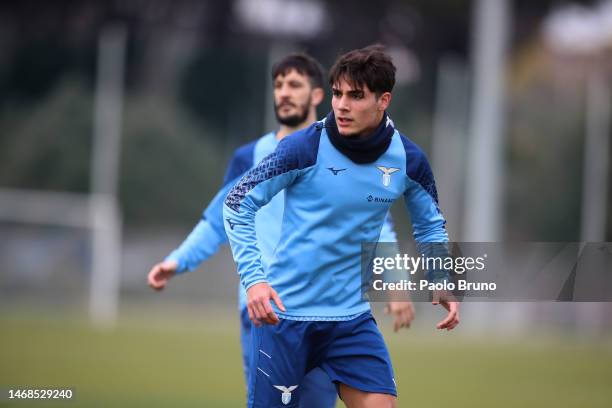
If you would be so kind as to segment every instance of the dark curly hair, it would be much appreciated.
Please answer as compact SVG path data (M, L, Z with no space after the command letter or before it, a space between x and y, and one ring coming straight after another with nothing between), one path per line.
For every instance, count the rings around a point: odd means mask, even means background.
M361 88L365 85L378 96L385 92L391 92L395 83L395 76L396 68L393 63L391 57L385 53L385 47L379 44L375 44L363 48L351 51L339 57L331 68L329 75L329 83L332 87L340 82L340 80L345 80L352 86L356 88Z

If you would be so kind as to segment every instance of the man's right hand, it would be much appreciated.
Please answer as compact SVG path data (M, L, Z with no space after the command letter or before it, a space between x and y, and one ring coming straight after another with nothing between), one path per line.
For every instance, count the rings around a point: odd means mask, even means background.
M176 271L178 267L178 263L173 260L167 260L169 261L164 261L157 264L151 269L148 275L148 283L150 287L158 291L163 290L170 278L176 275Z
M455 328L459 323L459 307L460 303L456 301L452 293L445 291L434 291L432 305L440 305L448 311L447 317L436 325L436 328L441 330L445 329L449 331Z
M284 312L286 311L282 302L276 291L266 282L261 282L250 287L247 291L247 308L250 319L256 327L260 327L263 323L275 325L280 321L278 317L272 308L270 301L271 298L280 310Z

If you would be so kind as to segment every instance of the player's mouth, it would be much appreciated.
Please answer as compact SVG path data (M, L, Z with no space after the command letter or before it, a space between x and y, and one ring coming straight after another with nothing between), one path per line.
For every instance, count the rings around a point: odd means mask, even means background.
M289 102L284 102L277 107L280 109L287 109L294 108L295 106L295 105Z
M352 119L344 117L337 117L336 120L338 126L341 127L345 127L350 126L353 121Z

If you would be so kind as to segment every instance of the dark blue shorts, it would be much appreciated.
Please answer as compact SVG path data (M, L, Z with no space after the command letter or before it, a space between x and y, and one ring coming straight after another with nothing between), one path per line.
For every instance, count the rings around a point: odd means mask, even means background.
M334 384L326 373L321 368L315 368L305 376L300 387L301 391L300 408L333 408L336 406L337 392ZM241 340L244 374L248 384L249 364L251 349L251 333L253 326L248 316L248 312L245 306L241 311L240 315L241 319Z
M351 320L334 322L281 320L278 325L264 325L259 328L252 327L251 349L249 367L248 407L257 408L284 407L298 407L301 396L304 375L317 367L325 371L332 381L338 384L342 383L361 391L397 395L390 357L382 336L371 313L367 312Z

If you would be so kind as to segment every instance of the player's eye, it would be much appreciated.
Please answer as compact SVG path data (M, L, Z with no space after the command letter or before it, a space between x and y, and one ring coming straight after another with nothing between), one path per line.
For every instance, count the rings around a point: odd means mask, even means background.
M334 90L336 89L332 90L332 95L335 97L341 97L342 95L342 93L338 90Z

